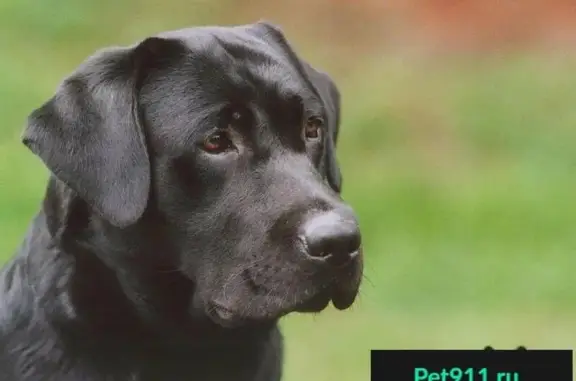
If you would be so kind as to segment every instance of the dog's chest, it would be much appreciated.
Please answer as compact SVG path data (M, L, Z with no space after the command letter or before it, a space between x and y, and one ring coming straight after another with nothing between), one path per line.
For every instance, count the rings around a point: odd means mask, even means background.
M282 352L279 343L275 342L271 345L258 346L254 347L240 345L227 348L207 348L202 351L191 351L185 352L180 350L175 352L169 351L150 353L130 372L130 378L126 381L260 381L280 381L282 361Z
M202 364L192 358L186 363L171 361L151 363L140 369L132 371L127 381L238 381L278 381L281 379L275 375L280 373L275 364L260 362L262 363L248 362L243 364L233 363L216 359Z

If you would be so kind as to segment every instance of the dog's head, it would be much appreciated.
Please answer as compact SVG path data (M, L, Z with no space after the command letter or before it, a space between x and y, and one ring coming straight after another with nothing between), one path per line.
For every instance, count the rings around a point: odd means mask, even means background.
M274 319L291 311L321 311L331 300L338 309L348 308L356 297L362 273L361 237L354 212L340 199L341 179L335 155L339 121L339 93L330 78L299 59L277 28L264 22L231 28L203 27L164 33L131 47L109 49L92 56L65 80L52 99L32 113L22 141L44 161L54 176L74 191L98 217L114 228L117 236L144 224L158 229L138 237L140 249L155 249L140 261L148 263L151 254L155 262L175 269L194 285L188 311L205 314L222 325L262 319Z

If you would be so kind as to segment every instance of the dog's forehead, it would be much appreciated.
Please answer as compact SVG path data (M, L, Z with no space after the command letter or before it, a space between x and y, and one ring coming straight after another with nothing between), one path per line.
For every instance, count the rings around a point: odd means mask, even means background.
M205 49L210 49L217 40L223 44L236 45L241 44L247 47L258 48L265 50L269 47L261 37L267 32L256 24L248 24L250 25L232 26L228 27L224 26L206 26L186 28L182 29L162 32L156 35L156 37L182 40L190 49L197 51Z
M191 49L197 51L205 49L210 49L214 44L217 41L224 45L241 45L250 49L258 50L262 53L266 53L270 55L274 55L273 49L264 37L271 34L271 32L280 33L279 30L266 23L258 23L234 26L201 26L161 32L155 37L177 39L182 41Z
M282 93L303 95L307 97L313 96L314 90L301 71L295 55L290 53L290 47L282 40L271 38L272 33L282 33L265 23L257 23L230 27L210 26L189 28L159 33L157 37L179 40L190 52L192 57L201 57L207 59L212 65L220 67L226 72L225 80L232 84L245 85L247 81L255 79L266 83Z

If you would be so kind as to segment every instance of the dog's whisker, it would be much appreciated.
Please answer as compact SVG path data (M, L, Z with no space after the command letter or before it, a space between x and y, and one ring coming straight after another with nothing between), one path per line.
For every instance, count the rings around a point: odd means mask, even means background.
M234 286L233 282L245 272L254 268L259 264L265 261L267 258L260 258L253 261L247 265L242 267L237 271L232 273L228 278L224 284L222 290L222 294L224 301L228 301L227 289L230 285ZM242 285L247 281L243 279L237 287Z
M374 281L373 283L372 281L366 274L362 274L362 278L366 280L372 287L375 287Z

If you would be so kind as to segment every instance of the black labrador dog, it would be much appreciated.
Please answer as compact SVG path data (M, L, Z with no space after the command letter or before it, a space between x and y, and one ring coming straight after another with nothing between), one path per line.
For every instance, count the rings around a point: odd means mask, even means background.
M341 175L334 155L339 123L339 93L332 80L299 58L278 28L266 22L230 27L200 27L158 34L130 47L104 49L88 59L62 83L54 96L30 115L22 142L45 163L51 173L41 211L36 216L17 255L3 269L0 276L0 381L277 381L281 379L282 339L277 326L278 319L291 312L321 312L331 301L337 309L347 309L355 300L362 275L361 237L355 213L340 199Z

